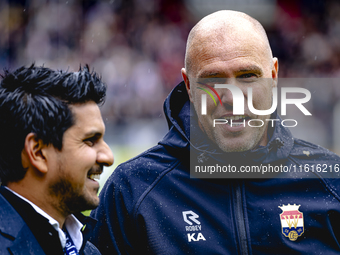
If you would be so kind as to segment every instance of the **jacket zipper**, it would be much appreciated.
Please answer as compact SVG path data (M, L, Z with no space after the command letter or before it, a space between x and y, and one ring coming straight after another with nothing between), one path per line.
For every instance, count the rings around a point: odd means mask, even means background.
M247 255L249 254L247 240L245 223L244 218L243 203L241 185L243 184L239 182L236 182L234 186L234 207L236 225L238 236L240 247L240 254L243 255Z

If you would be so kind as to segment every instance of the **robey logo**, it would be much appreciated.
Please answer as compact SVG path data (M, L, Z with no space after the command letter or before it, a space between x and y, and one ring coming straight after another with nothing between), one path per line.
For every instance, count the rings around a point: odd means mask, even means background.
M199 215L194 212L192 210L188 211L183 211L182 213L184 222L185 222L189 225L184 227L187 232L191 232L192 233L187 233L188 242L190 242L195 241L193 242L202 241L206 241L206 240L201 231L202 229L201 222L198 220L199 216Z

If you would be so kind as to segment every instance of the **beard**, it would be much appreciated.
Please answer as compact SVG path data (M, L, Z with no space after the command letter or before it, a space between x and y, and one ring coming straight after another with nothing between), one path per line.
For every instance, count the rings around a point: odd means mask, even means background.
M99 198L90 194L86 189L85 184L81 186L82 185L77 185L73 184L67 176L64 175L49 186L49 196L53 199L54 203L52 202L63 214L67 215L87 210L91 210L96 208L99 203ZM93 193L98 193L98 189L94 190L93 189Z

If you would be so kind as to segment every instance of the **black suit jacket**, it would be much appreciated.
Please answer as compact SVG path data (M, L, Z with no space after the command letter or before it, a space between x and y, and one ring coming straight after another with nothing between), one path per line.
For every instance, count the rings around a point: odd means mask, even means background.
M49 223L47 219L36 212L31 205L18 197L3 187L0 187L0 254L11 254L16 255L23 254L27 255L28 254L36 255L45 254L51 255L56 254L64 254L63 252L58 233ZM77 217L85 226L83 233L84 242L79 254L90 255L101 253L94 247L94 245L87 241L89 235L93 227L94 220L77 214Z

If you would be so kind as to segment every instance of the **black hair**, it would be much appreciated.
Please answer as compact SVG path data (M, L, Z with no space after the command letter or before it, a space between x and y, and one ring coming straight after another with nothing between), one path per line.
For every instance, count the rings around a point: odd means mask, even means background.
M62 140L64 132L73 125L72 113L68 105L88 102L93 101L98 104L103 103L106 95L106 86L94 71L90 72L88 66L80 67L79 72L69 72L57 71L44 67L38 67L33 64L29 67L22 67L12 72L5 70L0 83L0 134L1 138L0 149L0 180L5 186L7 182L17 181L22 179L26 172L21 163L21 153L24 147L25 139L29 133L34 133L37 139L41 139L45 145L51 144L59 150L62 150Z

